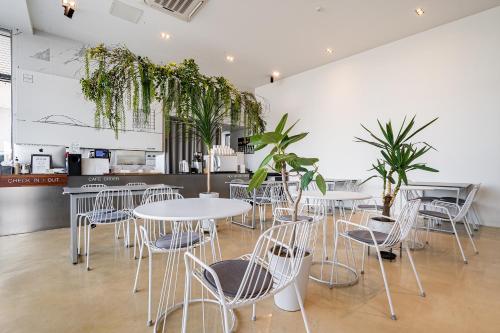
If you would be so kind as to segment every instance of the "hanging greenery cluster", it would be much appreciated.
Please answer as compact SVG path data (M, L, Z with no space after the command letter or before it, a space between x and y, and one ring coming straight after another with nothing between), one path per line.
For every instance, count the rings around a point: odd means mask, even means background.
M209 90L214 92L215 96L223 105L226 116L232 125L244 126L252 133L259 133L264 130L265 124L262 116L263 110L262 105L251 92L241 92L223 77L212 77L201 74L198 66L193 59L188 59L179 64L171 63L164 65L158 65L153 63L146 57L137 56L125 47L108 48L102 44L86 50L85 59L85 77L81 79L82 91L85 98L96 104L95 121L96 127L101 127L105 120L118 136L118 130L125 128L125 109L131 109L135 113L144 112L146 122L151 111L151 105L154 100L159 101L164 118L165 131L168 132L169 117L173 114L186 122L191 118L192 107L201 94Z

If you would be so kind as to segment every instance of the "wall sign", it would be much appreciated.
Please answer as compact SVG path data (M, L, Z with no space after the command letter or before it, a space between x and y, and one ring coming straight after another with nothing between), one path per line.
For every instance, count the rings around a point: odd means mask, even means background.
M41 154L35 154L31 155L31 170L32 174L47 174L51 168L51 155Z
M67 186L67 175L7 175L5 176L0 176L0 187L19 187L42 186Z

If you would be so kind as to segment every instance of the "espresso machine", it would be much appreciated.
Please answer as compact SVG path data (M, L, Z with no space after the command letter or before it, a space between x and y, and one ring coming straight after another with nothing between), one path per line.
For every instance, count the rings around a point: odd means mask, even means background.
M191 173L203 173L203 156L202 152L196 152L193 156L192 162L191 165Z

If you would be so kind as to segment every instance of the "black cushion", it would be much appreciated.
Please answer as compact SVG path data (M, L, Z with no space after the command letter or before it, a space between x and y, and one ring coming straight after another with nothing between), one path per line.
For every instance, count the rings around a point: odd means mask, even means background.
M226 260L215 263L209 266L217 273L224 295L228 297L235 297L239 289L246 271L249 264L248 260L237 259L233 260ZM273 282L272 277L268 270L257 264L254 264L258 266L249 272L254 274L249 281L248 279L241 296L243 298L252 298L267 293L272 287ZM205 269L204 274L205 280L216 290L216 285L213 276Z
M383 210L383 206L382 205L368 204L361 204L357 206L359 210L360 209L364 209L368 210L368 209Z
M437 218L445 220L449 220L449 218L448 214L440 211L424 210L420 210L419 212L420 214L425 216Z
M457 203L456 197L441 197L439 200L446 202L453 203ZM463 205L465 204L465 200L463 199L459 199L458 202L459 205Z
M352 230L347 232L347 235L356 240L369 244L374 244L373 239L370 234L369 231L365 230ZM381 232L375 231L373 231L377 244L381 244L387 239L388 235L389 234Z
M174 238L172 233L167 234L157 239L154 245L159 248L168 249L172 248L172 243L174 243L174 248L184 248L195 244L199 243L200 237L198 233L192 232L182 232L175 237Z
M277 220L281 222L291 222L292 220L292 216L290 215L282 215L284 216L277 217ZM311 222L313 219L313 217L307 216L298 215L296 221L307 221Z

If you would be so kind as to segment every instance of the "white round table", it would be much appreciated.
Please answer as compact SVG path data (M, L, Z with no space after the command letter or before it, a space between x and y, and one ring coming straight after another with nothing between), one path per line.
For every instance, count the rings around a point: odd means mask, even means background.
M322 256L321 260L315 260L312 265L310 278L318 282L328 284L331 288L335 286L346 286L354 284L358 281L358 275L356 269L356 265L350 242L345 242L346 258L347 263L345 264L338 261L338 255L336 261L328 260L327 251L327 244L326 237L323 237L323 243ZM302 198L307 199L327 201L332 202L334 227L336 222L335 211L335 202L366 200L373 198L370 194L360 192L342 191L328 191L324 194L319 191L303 191ZM323 277L324 273L325 265L331 265L329 277ZM342 219L347 219L343 205L338 207ZM317 274L313 268L315 266L319 266L320 271ZM353 211L352 209L349 219L351 219ZM343 275L338 275L340 270ZM332 236L335 237L335 230ZM326 227L323 232L326 233Z
M156 202L139 206L133 211L137 217L145 219L167 221L185 221L211 219L220 219L243 214L248 212L251 208L250 204L240 200L217 198L187 198L187 199Z
M134 211L134 215L145 220L154 221L171 221L171 223L192 223L190 228L202 236L204 231L201 226L201 220L213 220L226 218L247 213L252 208L249 203L239 200L216 198L187 198L189 199L170 200L151 203L139 206ZM182 281L185 279L178 275L178 265L184 263L181 257L182 251L167 252L166 266L163 283L161 291L159 309L155 324L155 332L160 332L164 331L165 322L168 315L177 310L182 308L183 304L183 300L175 301L177 280ZM208 242L200 242L200 247L205 245L203 243L210 243L211 251L200 250L200 253L211 252L213 257L213 262L221 260L220 249L218 242L217 229L214 227L208 230L209 234L207 238ZM219 304L207 299L191 299L189 303L200 302ZM232 313L233 320L232 327L236 327L236 316ZM218 247L218 252L214 249Z

